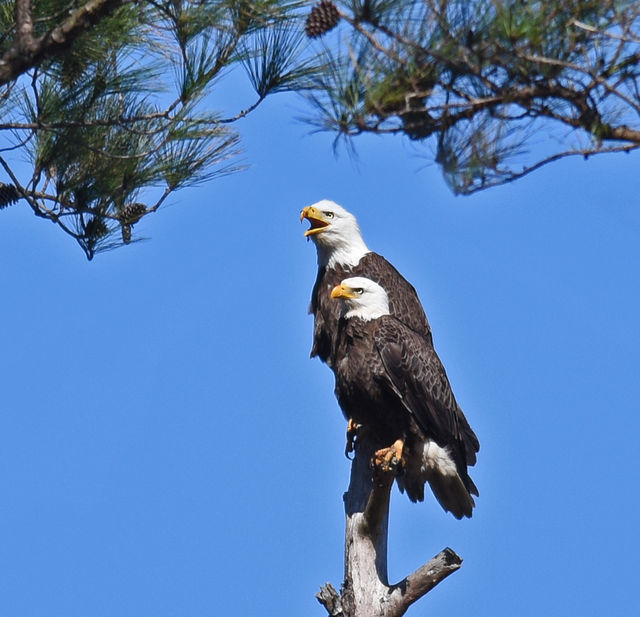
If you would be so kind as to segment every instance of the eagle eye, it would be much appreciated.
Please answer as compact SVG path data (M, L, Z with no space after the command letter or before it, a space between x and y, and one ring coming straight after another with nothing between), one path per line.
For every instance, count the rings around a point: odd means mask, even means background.
M364 288L355 288L354 287L353 292L359 295L362 295L364 290L362 289Z
M334 217L334 213L330 211L325 211L323 214L329 219L335 218Z

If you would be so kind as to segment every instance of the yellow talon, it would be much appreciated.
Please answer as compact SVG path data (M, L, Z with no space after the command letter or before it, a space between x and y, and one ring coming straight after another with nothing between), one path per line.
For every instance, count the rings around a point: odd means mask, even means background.
M387 472L399 465L404 465L403 453L404 447L404 440L398 439L390 446L376 451L374 457L374 465L382 471Z
M346 433L346 439L345 456L349 459L349 453L353 452L358 429L361 426L355 422L352 418L349 418Z

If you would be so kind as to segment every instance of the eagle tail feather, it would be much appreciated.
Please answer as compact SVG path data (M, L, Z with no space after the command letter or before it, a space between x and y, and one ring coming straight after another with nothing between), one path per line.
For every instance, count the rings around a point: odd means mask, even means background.
M404 474L396 476L396 482L401 493L406 493L410 500L414 503L424 501L424 481L422 478L408 477Z
M458 519L465 517L471 518L475 503L471 493L477 494L477 489L469 477L472 487L468 490L458 474L452 475L446 475L434 474L429 479L429 484L434 495L444 510L450 512Z

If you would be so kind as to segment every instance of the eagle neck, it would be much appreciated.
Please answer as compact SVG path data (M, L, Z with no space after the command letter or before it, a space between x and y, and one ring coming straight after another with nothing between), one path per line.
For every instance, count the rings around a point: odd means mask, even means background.
M377 298L375 302L370 303L366 306L361 306L352 304L348 306L348 310L344 313L344 317L348 320L352 319L356 319L363 322L367 322L381 318L390 314L389 304L386 295L382 297Z
M344 315L345 318L349 320L356 319L362 322L367 322L389 315L388 305L385 307L376 307L363 311L361 308L348 310Z
M317 246L318 265L321 267L332 268L340 267L353 268L358 265L362 258L371 251L360 237L357 241L346 242L342 242L330 247L323 246L318 242Z

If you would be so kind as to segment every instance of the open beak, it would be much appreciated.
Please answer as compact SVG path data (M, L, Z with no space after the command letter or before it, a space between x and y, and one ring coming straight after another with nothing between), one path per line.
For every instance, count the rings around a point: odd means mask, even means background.
M352 298L356 297L351 288L343 284L339 284L334 287L331 292L330 296L332 299L345 298Z
M306 218L312 226L304 232L305 238L321 232L330 224L325 220L321 211L312 206L306 206L301 212L301 217L300 215L301 222Z

